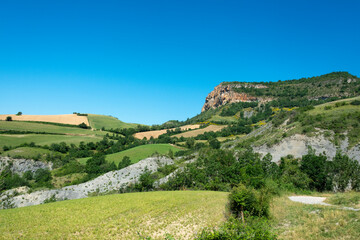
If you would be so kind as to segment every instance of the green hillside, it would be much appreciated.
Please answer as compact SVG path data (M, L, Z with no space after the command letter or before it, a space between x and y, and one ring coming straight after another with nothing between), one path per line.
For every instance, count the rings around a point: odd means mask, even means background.
M45 155L50 154L57 154L61 155L61 153L55 153L47 149L38 148L28 147L21 147L19 148L13 149L2 153L0 156L19 157L21 157L27 159L43 159Z
M89 135L98 135L102 136L106 134L106 132L100 131L92 131L89 129L84 129L76 127L69 127L58 125L42 123L23 122L19 121L0 121L0 131L14 130L19 131L44 132L49 133L64 134L68 134Z
M174 153L181 150L180 148L172 146L173 145L167 144L146 144L148 145L143 145L132 148L127 150L112 154L106 155L106 160L110 162L114 162L117 165L122 160L124 156L128 156L133 164L134 163L135 163L150 156L156 152L160 154L167 154L171 149ZM79 159L80 164L81 163L85 165L88 158L83 158Z
M191 238L195 233L208 226L216 226L225 220L224 214L228 193L203 191L176 191L166 192L131 193L111 195L59 202L22 208L4 210L0 210L0 239L16 239L20 238L29 239L139 239L139 233L143 236L150 236L157 239L164 239L167 233L173 235L176 239L185 238Z
M84 143L93 142L101 141L103 137L97 136L81 136L63 135L59 135L37 134L12 134L14 135L6 134L0 134L0 147L7 146L17 146L24 143L28 143L33 142L38 145L50 145L53 143L57 143L64 142L68 144L78 144L83 141Z
M123 122L116 118L111 116L100 115L92 114L88 114L88 118L90 126L95 129L100 129L105 128L105 129L130 128L134 128L139 125L137 124L131 123L127 123Z

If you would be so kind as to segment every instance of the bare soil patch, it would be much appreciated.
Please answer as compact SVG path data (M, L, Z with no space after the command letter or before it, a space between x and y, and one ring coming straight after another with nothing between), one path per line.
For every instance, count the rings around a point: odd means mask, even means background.
M78 116L75 114L52 115L24 115L18 116L14 114L4 114L0 115L0 120L6 120L6 116L11 116L13 121L32 121L45 122L49 122L67 124L78 125L82 123L84 123L88 126L90 125L89 124L87 116Z
M142 139L145 137L148 139L152 138L150 137L157 138L161 135L167 132L167 130L175 130L175 128L170 128L172 129L157 130L153 131L141 132L135 134L134 137L139 138L137 139ZM186 125L179 128L183 131L196 129L201 127L199 126L201 125L196 124L192 125Z

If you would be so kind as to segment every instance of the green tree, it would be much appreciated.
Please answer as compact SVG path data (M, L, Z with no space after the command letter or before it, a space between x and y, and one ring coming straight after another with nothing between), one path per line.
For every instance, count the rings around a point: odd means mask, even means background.
M12 117L11 116L7 116L6 119L6 121L12 121Z
M22 112L19 112L15 115L20 116L22 115Z
M219 141L215 138L211 139L210 138L209 143L210 147L214 149L219 149L220 147L220 141Z
M131 165L131 161L129 157L128 156L124 156L121 162L119 163L118 168L119 169L125 168L126 167L130 165Z
M330 180L327 173L327 160L326 156L322 155L317 156L313 150L309 149L309 153L306 155L302 157L302 159L300 168L302 172L306 173L311 180L313 180L309 183L309 187L314 190L321 191L330 190L331 186Z
M195 143L195 139L193 138L188 138L186 141L186 146L191 149L192 148L194 147Z

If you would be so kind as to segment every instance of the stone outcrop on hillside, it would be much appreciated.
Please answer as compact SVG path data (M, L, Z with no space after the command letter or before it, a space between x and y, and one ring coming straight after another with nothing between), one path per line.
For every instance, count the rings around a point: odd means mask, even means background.
M0 173L8 166L10 165L10 171L17 174L21 175L27 171L31 171L33 174L37 170L41 168L43 169L47 169L52 170L52 163L47 163L39 161L35 161L30 159L16 159L8 157L0 157Z
M255 84L246 83L242 84L233 84L225 85L221 84L215 87L213 91L209 93L205 100L205 104L203 105L202 112L203 112L210 109L214 109L228 103L245 102L258 101L259 99L257 97L249 95L246 93L240 93L233 90L236 88L267 88L267 87L261 84Z
M69 186L59 189L45 190L13 196L15 194L5 195L0 195L0 208L21 207L41 204L48 199L59 201L64 200L85 198L92 194L100 194L114 191L118 191L133 183L137 182L140 176L147 170L154 173L160 167L166 165L175 164L172 159L164 157L150 157L120 170L109 172L90 181L77 185Z
M263 157L268 153L272 155L272 162L279 162L281 158L290 155L294 156L296 158L300 158L308 153L309 146L314 150L316 154L325 154L330 161L335 157L337 151L340 151L344 154L348 155L352 159L356 160L360 162L360 144L357 145L351 148L348 147L348 138L341 142L340 146L336 146L333 142L321 135L310 137L301 134L297 134L290 137L285 138L277 144L270 147L265 144L261 146L253 146L254 152L260 153Z

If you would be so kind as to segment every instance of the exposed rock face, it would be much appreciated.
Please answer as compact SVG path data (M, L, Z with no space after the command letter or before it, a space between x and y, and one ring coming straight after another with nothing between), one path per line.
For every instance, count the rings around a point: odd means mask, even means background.
M342 153L346 154L351 158L360 162L360 144L348 150L348 142L346 138L339 146L337 146L322 135L314 137L308 137L304 135L297 134L295 135L284 139L279 143L270 147L264 145L257 147L253 147L254 152L258 152L264 156L269 153L272 155L272 161L276 162L280 161L281 157L284 157L288 155L292 155L296 158L300 158L308 153L308 147L310 147L314 150L316 154L325 154L330 161L335 157L337 151L341 150Z
M122 189L132 183L136 182L146 169L152 172L157 171L158 167L173 164L174 160L164 157L150 157L120 170L112 171L100 176L95 179L88 182L77 185L69 186L60 189L50 190L45 190L14 196L8 196L1 195L2 202L0 202L0 208L17 207L21 207L42 204L46 200L52 198L58 201L63 200L84 198L93 193L105 193L110 191Z
M7 157L0 157L0 173L9 165L11 166L10 169L12 172L21 175L27 171L30 171L34 173L35 171L41 168L43 169L47 169L52 170L52 163L45 163L40 161L36 161L29 159L15 159Z
M228 103L245 102L258 101L258 98L244 93L235 92L233 89L236 88L268 88L265 86L260 84L256 84L244 83L245 84L225 85L221 84L215 87L213 91L209 93L205 100L205 103L202 109L202 113L203 112L210 109L214 109L220 106L224 105Z

